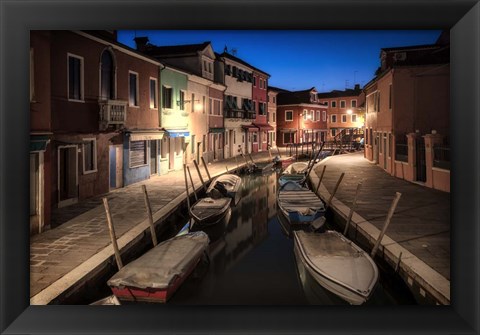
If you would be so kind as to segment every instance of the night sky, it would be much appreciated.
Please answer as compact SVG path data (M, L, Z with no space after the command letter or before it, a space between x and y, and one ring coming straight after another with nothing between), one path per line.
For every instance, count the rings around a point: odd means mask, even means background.
M271 75L269 85L291 90L300 90L316 87L319 92L327 92L335 89L340 90L353 87L356 82L363 86L371 80L380 64L379 56L381 48L428 44L435 43L441 32L437 30L405 30L401 31L375 30L368 31L302 30L291 31L271 30L258 31L252 30L223 31L219 30L187 30L175 31L171 30L143 31L118 31L118 41L135 49L134 37L148 36L150 43L159 46L202 43L206 41L210 41L215 52L222 53L226 45L228 51L236 50L236 56Z

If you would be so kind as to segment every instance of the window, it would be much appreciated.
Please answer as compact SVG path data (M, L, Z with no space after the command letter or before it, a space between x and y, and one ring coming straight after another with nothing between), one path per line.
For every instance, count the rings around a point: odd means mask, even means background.
M146 141L131 141L130 144L129 157L130 155L130 167L133 168L143 166L147 164L147 148Z
M289 110L285 111L285 121L293 121L293 112L292 110Z
M38 206L39 184L39 153L30 153L30 215L37 215L38 211Z
M308 115L308 111L305 109L304 108L302 115L303 113L303 120L305 121L309 118L307 117Z
M157 108L157 80L154 78L150 78L150 108L155 109Z
M100 96L101 100L115 99L115 68L114 64L113 55L109 50L104 50L101 57L101 75L100 92Z
M192 134L191 137L191 154L193 155L195 152L195 135Z
M341 117L341 121L342 123L346 123L347 121L347 115L346 114L342 114Z
M83 90L83 58L75 55L68 54L68 100L80 101L84 101Z
M129 72L129 106L138 106L138 74L133 72Z
M35 99L35 92L34 88L35 84L34 79L34 52L33 48L30 48L30 102L33 102Z
M228 131L226 131L224 135L225 146L226 145L228 145L228 140L229 136L228 135Z
M180 90L179 93L179 106L180 110L184 111L185 109L185 91Z
M326 122L327 120L327 112L326 111L322 111L322 121Z
M258 136L257 132L254 132L253 135L253 143L257 143L258 141Z
M208 114L211 115L213 114L213 102L212 98L209 98Z
M331 136L335 137L336 135L336 129L331 129Z
M309 116L310 116L309 120L315 121L315 112L314 110L310 110Z
M328 107L329 106L329 102L328 101L324 101L323 103L322 101L322 104Z
M272 112L272 122L275 123L276 121L276 112Z
M202 109L204 115L206 112L206 98L204 95L202 98Z
M337 106L337 102L336 101L332 101L331 103L331 107L334 108L338 107Z
M195 110L195 95L196 94L192 93L191 102L191 112L193 113Z
M162 108L166 108L171 109L172 107L172 87L162 86Z
M320 121L320 111L318 110L317 109L316 114L315 121Z
M276 103L276 97L274 95L273 99L273 103Z
M346 101L345 100L341 100L340 103L340 108L346 108Z
M316 102L317 100L317 95L314 93L310 93L310 101L312 102Z
M97 171L96 148L96 139L92 138L87 138L89 139L83 139L83 170L84 174L95 172Z
M266 115L266 104L264 103L259 103L259 111L260 115Z
M206 135L203 135L202 148L202 152L205 152L206 150L206 144L207 140Z
M292 133L283 133L283 142L284 144L288 144L293 143L294 138L294 134Z
M351 100L351 106L352 108L356 108L357 106L357 100Z
M334 113L332 116L331 114L331 121L332 123L336 123L337 121L337 117Z
M214 101L213 114L216 115L221 115L220 107L221 105L221 101L219 100L214 100L213 103Z
M356 114L352 114L351 117L351 121L353 122L357 122L357 115Z

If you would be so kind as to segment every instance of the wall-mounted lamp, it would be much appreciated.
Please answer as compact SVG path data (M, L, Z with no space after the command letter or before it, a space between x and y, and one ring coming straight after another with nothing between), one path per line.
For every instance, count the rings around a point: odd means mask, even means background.
M347 114L352 114L352 110L350 109L348 109L347 112Z

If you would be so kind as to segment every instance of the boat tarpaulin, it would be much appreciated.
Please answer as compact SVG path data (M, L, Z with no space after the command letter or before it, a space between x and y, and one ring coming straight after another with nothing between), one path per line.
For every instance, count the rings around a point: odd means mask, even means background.
M209 239L207 234L200 231L174 237L159 244L139 258L126 265L115 274L108 282L108 286L121 287L129 286L143 289L148 288L153 288L160 289L167 288L172 281L178 276L183 276L208 247Z

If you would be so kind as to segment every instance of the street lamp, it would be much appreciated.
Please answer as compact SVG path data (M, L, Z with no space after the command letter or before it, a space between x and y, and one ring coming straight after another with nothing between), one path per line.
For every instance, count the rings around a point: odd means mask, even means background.
M347 114L351 115L353 112L351 109L348 109L347 112Z

